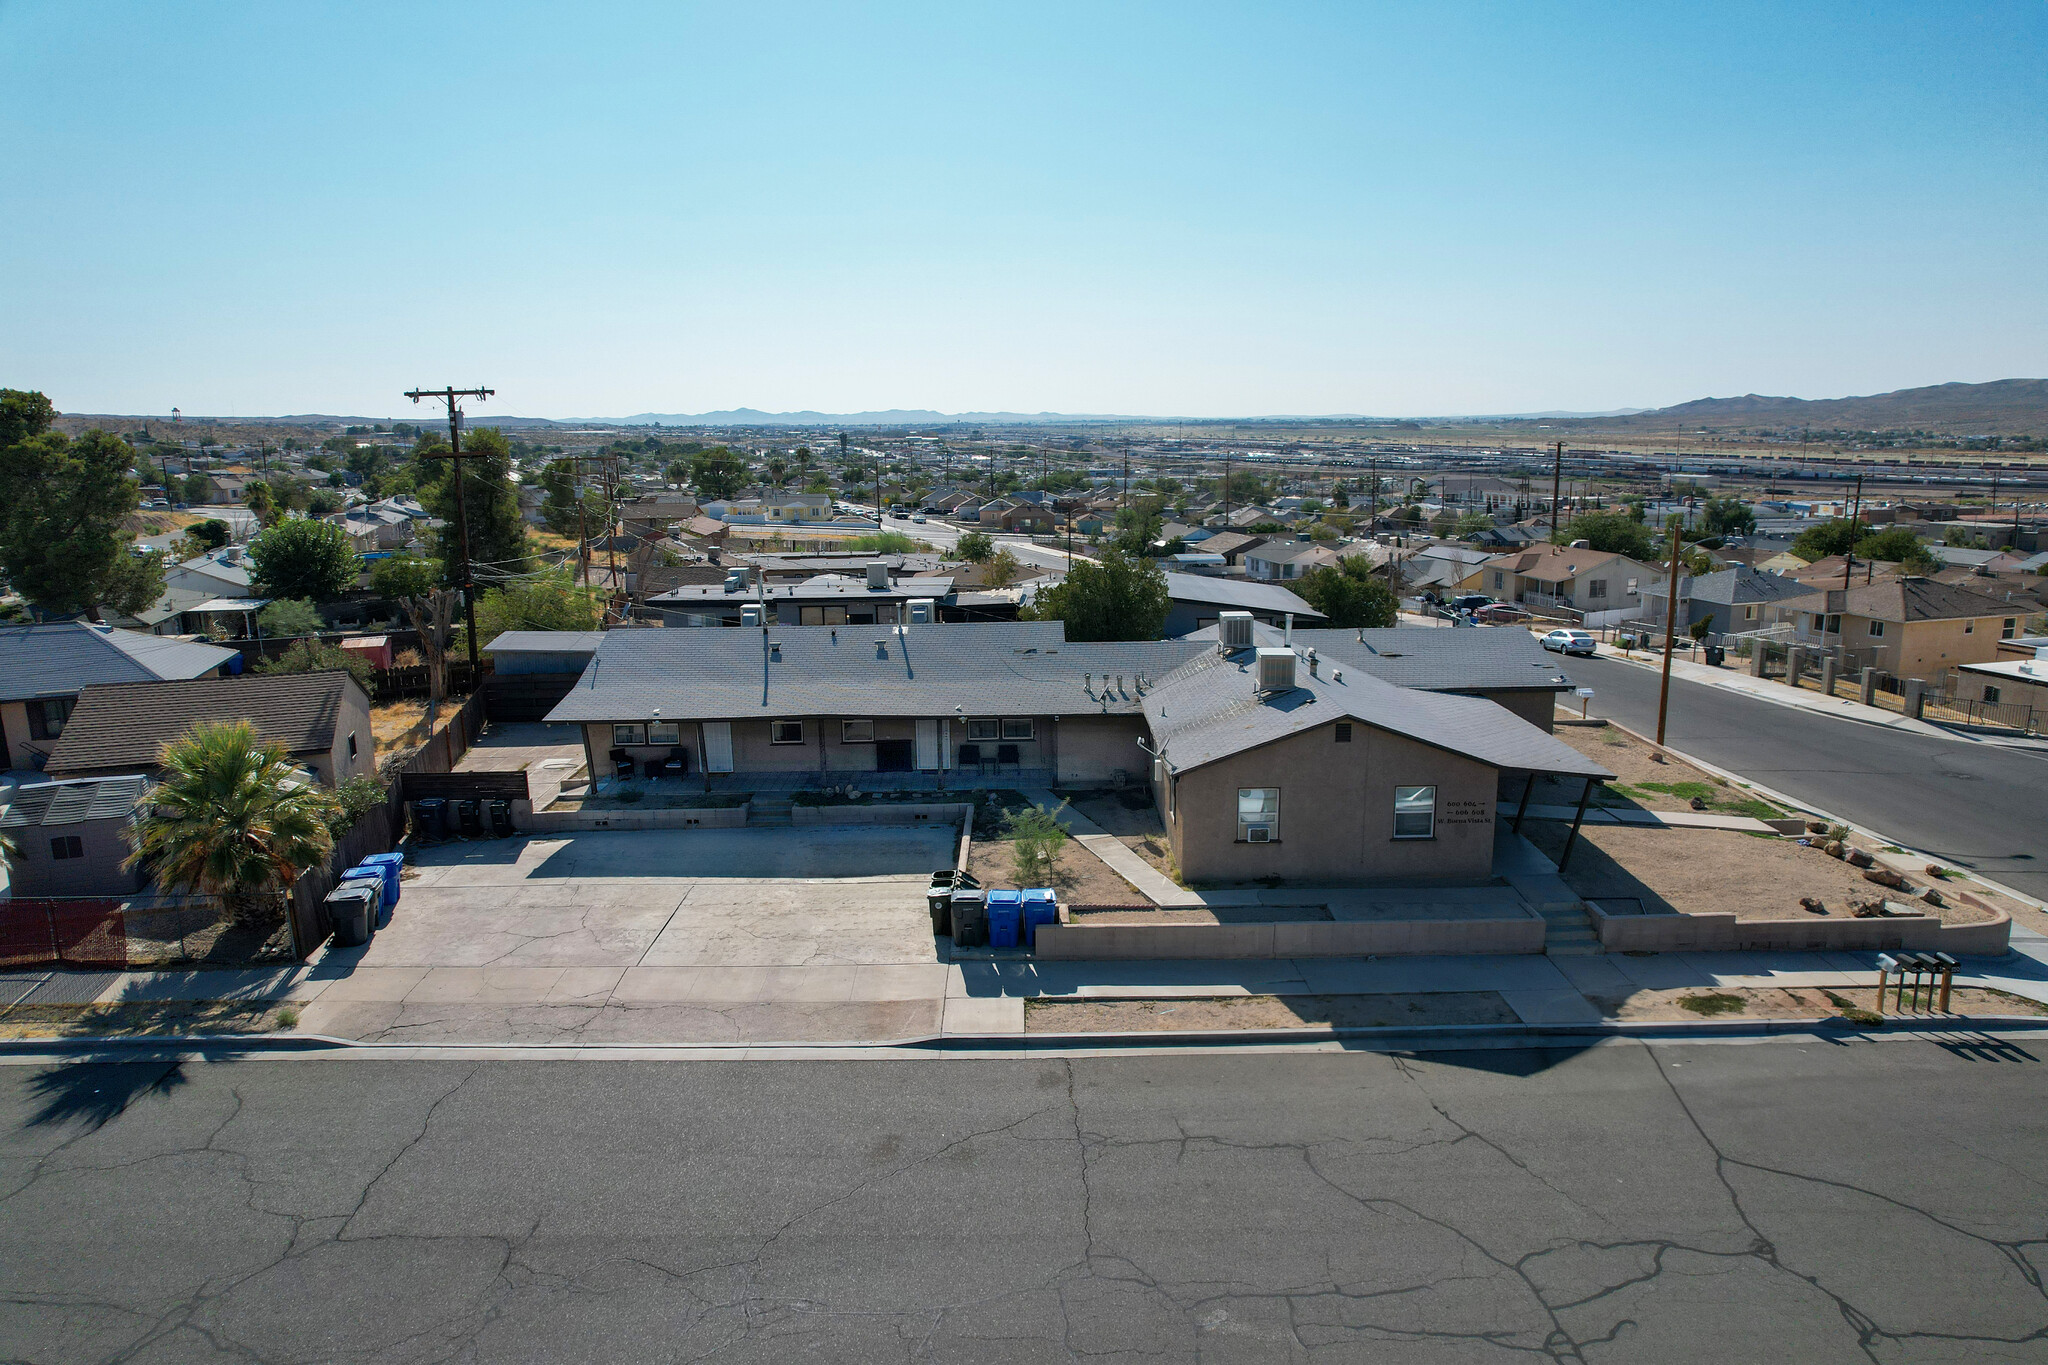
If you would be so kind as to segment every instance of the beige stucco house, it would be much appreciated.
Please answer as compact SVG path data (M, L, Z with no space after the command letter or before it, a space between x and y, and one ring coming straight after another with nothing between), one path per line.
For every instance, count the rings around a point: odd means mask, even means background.
M1456 584L1457 591L1481 593L1534 610L1563 610L1584 613L1637 610L1641 607L1643 589L1660 576L1657 569L1624 556L1587 549L1541 544L1489 558Z
M1959 586L1942 584L1925 577L1908 576L1842 589L1826 589L1783 603L1797 622L1793 643L1841 650L1848 668L1874 667L1895 677L1938 681L1961 665L1988 662L1997 657L1999 641L2022 634L2028 613L2020 606Z

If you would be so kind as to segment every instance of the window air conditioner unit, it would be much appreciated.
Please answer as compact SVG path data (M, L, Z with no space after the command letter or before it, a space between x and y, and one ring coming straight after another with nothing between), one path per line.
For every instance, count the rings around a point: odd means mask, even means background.
M1248 612L1225 611L1218 615L1219 643L1225 651L1249 648L1253 646L1253 616Z
M1258 691L1264 693L1289 691L1295 688L1297 655L1289 648L1259 648L1256 653L1256 686Z
M1247 827L1247 843L1269 843L1272 839L1272 828L1267 825L1252 825Z

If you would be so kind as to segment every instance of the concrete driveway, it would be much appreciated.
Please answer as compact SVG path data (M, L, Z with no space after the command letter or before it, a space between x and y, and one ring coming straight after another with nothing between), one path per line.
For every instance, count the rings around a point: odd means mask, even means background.
M928 872L953 860L952 835L942 828L828 828L799 830L627 831L452 844L421 851L392 919L362 949L329 948L305 983L301 1030L375 1041L464 1042L754 1042L897 1038L936 1032L948 973L938 960L922 893Z

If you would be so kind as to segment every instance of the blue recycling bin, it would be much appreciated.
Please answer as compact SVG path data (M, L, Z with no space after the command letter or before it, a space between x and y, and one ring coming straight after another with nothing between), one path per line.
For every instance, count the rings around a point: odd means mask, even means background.
M1022 898L1023 937L1026 945L1035 949L1035 933L1040 925L1057 923L1058 915L1056 893L1052 888L1025 889L1021 894Z
M388 865L372 863L366 861L347 870L342 877L343 882L361 879L373 879L379 884L381 905L387 911L396 903L398 882L397 869Z
M367 856L360 863L364 866L378 866L386 869L386 877L389 897L387 904L396 904L402 894L401 879L405 856L401 850Z
M993 948L1016 948L1020 945L1022 929L1022 892L1011 889L988 891L986 904L989 946Z

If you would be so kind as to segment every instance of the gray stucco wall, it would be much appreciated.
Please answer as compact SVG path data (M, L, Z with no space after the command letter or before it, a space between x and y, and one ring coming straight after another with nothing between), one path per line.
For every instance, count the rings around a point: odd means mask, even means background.
M1290 882L1397 883L1484 880L1491 872L1497 776L1493 767L1358 723L1350 743L1337 742L1328 724L1177 776L1168 828L1178 866L1189 881L1245 881L1274 875ZM1238 843L1236 822L1238 790L1247 786L1280 788L1279 838L1268 844ZM1436 833L1429 839L1397 840L1392 837L1395 786L1436 786Z
M124 817L62 825L26 827L12 831L22 853L9 869L10 889L14 896L63 896L128 895L143 885L139 871L124 871L121 865L131 851L127 836L130 820ZM75 859L56 859L51 852L51 840L67 836L80 837L85 856Z

